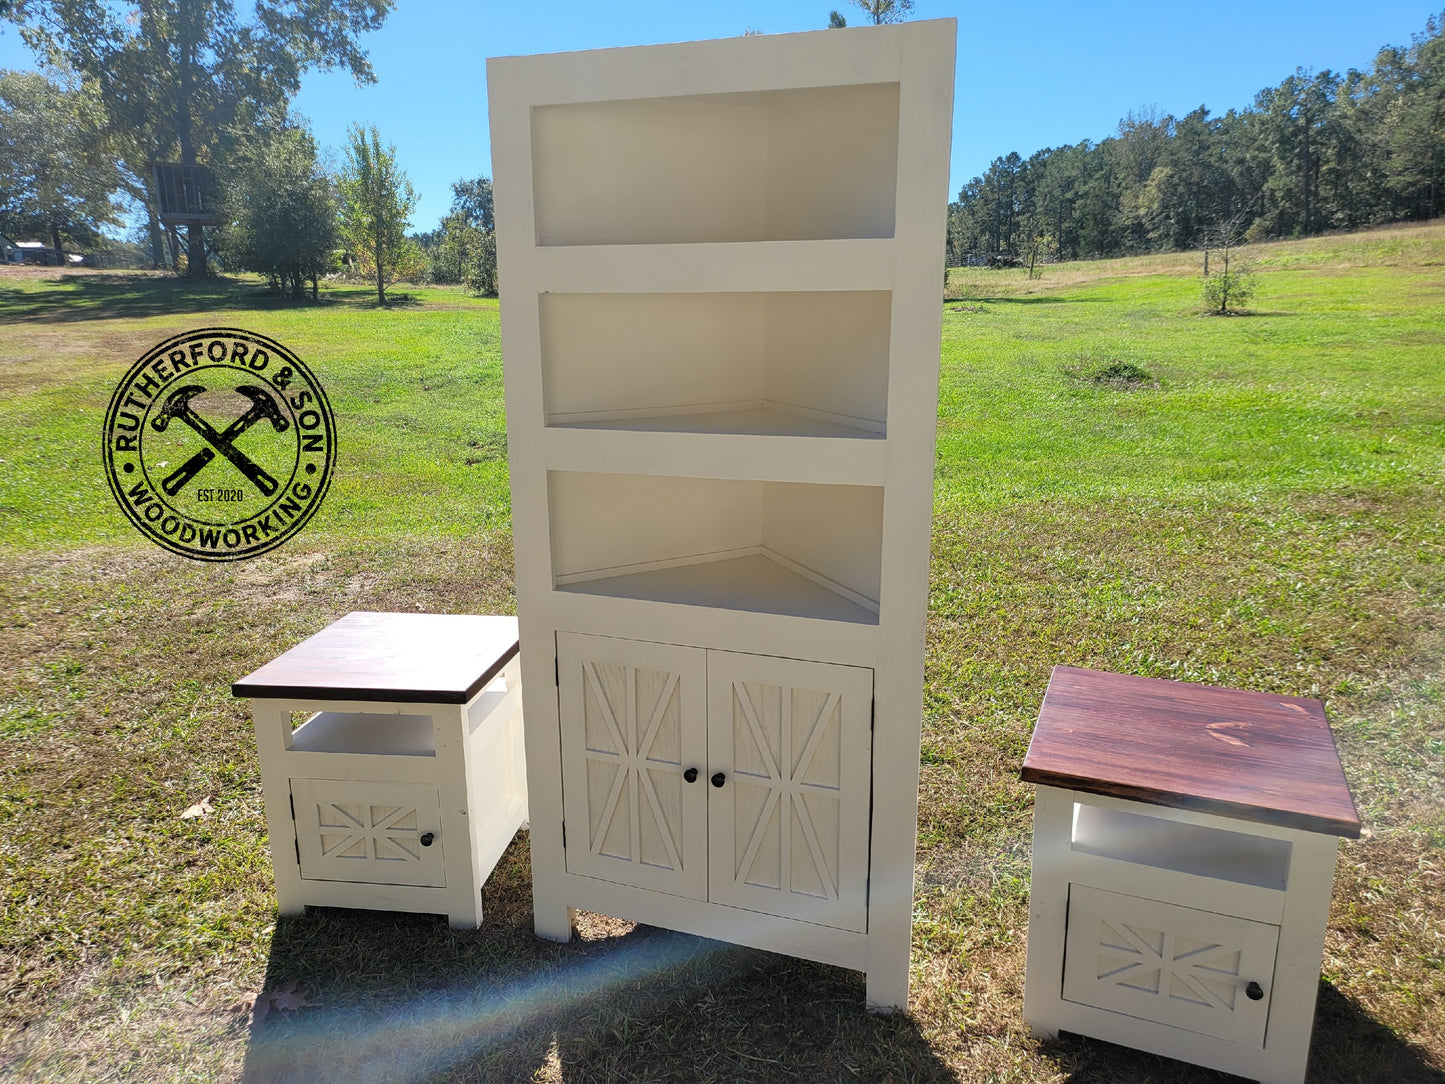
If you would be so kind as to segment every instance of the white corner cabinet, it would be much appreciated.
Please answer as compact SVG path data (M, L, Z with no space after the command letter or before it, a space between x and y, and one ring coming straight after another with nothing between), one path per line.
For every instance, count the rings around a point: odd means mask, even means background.
M521 626L536 931L565 941L578 907L866 971L868 1005L881 1011L907 1005L927 577L956 23L945 21L488 61L519 620Z

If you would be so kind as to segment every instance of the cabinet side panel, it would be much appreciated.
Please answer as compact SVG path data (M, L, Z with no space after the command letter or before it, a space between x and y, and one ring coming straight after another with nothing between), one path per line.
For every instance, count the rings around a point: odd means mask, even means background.
M562 800L556 688L554 682L555 638L547 603L552 587L551 554L542 427L544 419L533 196L530 106L540 92L538 74L528 66L491 58L487 67L499 274L508 282L500 300L514 558L523 686L523 724L528 797L535 929L540 936L565 941L570 937L572 916L563 895Z
M941 325L942 268L946 226L956 24L943 21L905 25L900 100L894 290L891 326L887 490L884 517L879 621L883 648L876 687L875 800L873 821L868 994L869 1006L906 1005L916 843L920 729Z

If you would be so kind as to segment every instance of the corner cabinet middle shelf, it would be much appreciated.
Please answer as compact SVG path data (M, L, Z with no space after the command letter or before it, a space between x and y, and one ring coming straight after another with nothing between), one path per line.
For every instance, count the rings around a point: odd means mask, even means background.
M882 486L885 478L887 442L881 432L767 407L548 424L545 429L546 466L552 470L851 485Z
M894 240L890 237L838 239L566 246L534 245L526 248L527 267L517 269L525 279L524 287L541 293L763 291L853 291L892 290L894 283Z

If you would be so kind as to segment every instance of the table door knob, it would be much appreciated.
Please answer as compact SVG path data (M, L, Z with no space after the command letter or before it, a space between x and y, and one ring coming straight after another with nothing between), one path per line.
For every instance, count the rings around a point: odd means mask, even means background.
M716 772L711 778L711 784L716 788L720 788L724 786L726 779L724 772Z
M698 769L694 767L685 770L683 777L686 783L692 783L696 781L698 777Z
M431 846L435 838L434 833L430 832L425 832L419 838L420 846L427 847Z
M1245 991L1246 995L1250 1000L1257 1001L1261 1000L1264 996L1264 992L1258 981L1250 981L1246 987Z

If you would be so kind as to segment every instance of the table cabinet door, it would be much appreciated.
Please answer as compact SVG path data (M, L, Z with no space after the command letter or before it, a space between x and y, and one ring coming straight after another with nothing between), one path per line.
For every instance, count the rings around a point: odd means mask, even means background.
M1276 926L1074 884L1070 885L1065 950L1063 996L1067 1000L1256 1047L1263 1047L1279 932Z
M686 768L706 769L706 655L702 649L558 632L559 693L567 870L573 873L698 899L707 898L706 782L703 778L683 779Z
M293 778L291 784L300 872L302 879L381 884L445 887L444 841L441 837L439 793L436 785Z
M720 651L707 652L709 769L724 774L724 786L709 786L710 898L715 902L866 933L871 757L872 670Z

